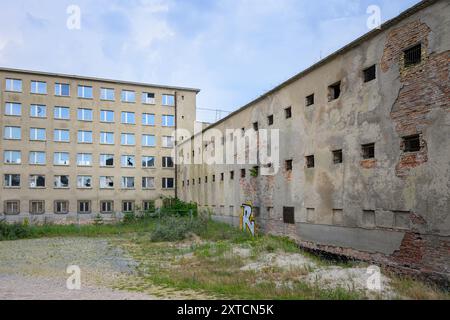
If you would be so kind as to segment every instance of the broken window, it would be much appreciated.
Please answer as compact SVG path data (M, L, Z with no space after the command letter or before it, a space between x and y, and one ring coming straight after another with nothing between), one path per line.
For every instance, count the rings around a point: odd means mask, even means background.
M216 181L216 177L214 174L212 177L212 181L215 182Z
M372 143L368 144L362 145L362 153L363 159L371 159L375 158L375 143Z
M363 69L364 78L364 82L369 82L375 79L376 79L376 65L374 65L370 67L364 70Z
M283 222L286 224L295 224L295 208L293 207L283 207Z
M329 89L329 96L328 94L329 101L331 101L335 100L339 98L341 94L341 82L338 82L334 84L329 86L328 91Z
M293 160L286 160L286 164L285 162L286 167L286 171L292 171L293 167Z
M419 135L411 135L413 136L404 137L403 140L403 148L404 152L416 152L420 151L421 148L420 137Z
M306 157L306 164L307 168L314 168L315 166L315 159L314 155L311 155Z
M241 178L245 178L246 176L246 170L245 169L241 169Z
M285 115L286 119L288 119L292 118L292 109L293 108L289 107L285 109Z
M269 126L273 125L274 121L274 117L275 116L272 115L268 116L268 124Z
M312 94L306 97L306 106L309 106L314 105L315 101L315 97L314 94Z
M234 180L234 171L231 171L230 174L230 180Z
M208 176L205 176L205 183L208 183Z
M200 186L201 183L201 178L198 178L198 182Z
M343 155L342 150L337 150L333 151L333 160L334 164L339 164L343 163Z
M224 181L224 173L221 173L221 181Z
M405 67L409 67L410 66L415 65L421 62L421 54L422 56L421 50L422 52L421 44L419 44L415 46L404 51L404 63Z

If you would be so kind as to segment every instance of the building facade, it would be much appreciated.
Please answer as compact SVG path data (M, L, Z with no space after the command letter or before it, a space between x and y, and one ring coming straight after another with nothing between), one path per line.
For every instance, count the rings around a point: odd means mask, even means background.
M216 219L239 226L243 204L252 203L258 231L291 237L306 248L384 264L408 272L424 274L448 281L450 273L450 91L449 83L450 45L450 5L449 1L424 1L330 56L227 117L204 130L200 144L194 138L179 145L178 155L186 160L202 157L213 149L215 154L228 143L234 144L240 129L243 136L250 131L279 130L279 164L278 173L271 175L258 174L263 166L270 167L271 163L209 165L205 163L178 165L178 194L181 199L194 202L213 213ZM221 138L209 139L212 130L221 132ZM247 146L230 156L249 151ZM237 134L226 133L235 129Z
M2 179L0 197L2 217L10 221L19 221L25 218L35 221L74 220L90 220L100 212L105 218L126 212L149 208L159 203L162 197L175 197L175 168L172 154L174 146L173 132L177 127L193 131L195 119L196 97L199 90L92 78L8 69L0 69L1 94L0 98L2 109L0 117L1 136L0 143L1 157L0 172Z

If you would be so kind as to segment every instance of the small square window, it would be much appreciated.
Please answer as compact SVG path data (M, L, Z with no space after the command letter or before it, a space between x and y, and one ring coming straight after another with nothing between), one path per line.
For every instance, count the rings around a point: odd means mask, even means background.
M286 119L288 119L292 118L292 107L289 107L285 109L285 115Z
M415 46L404 51L404 61L405 67L407 67L415 65L420 63L422 59L422 51L421 44L419 44Z
M339 164L343 163L343 154L342 150L337 150L333 151L333 163L335 164Z
M259 127L258 122L254 122L256 123L253 123L253 127L254 131L258 131L259 129Z
M329 86L328 91L329 91L328 95L329 101L331 101L335 100L339 98L341 94L341 82L338 82L334 84Z
M375 143L370 143L372 144L368 144L362 145L362 153L363 159L374 159L375 157Z
M363 71L364 78L364 82L367 82L366 83L376 79L376 65L374 65L364 70Z
M419 152L421 149L420 135L411 135L413 136L404 137L403 140L403 148L404 152Z
M274 124L274 117L275 116L271 115L269 116L268 117L268 125L270 126Z
M293 169L293 160L286 160L285 164L286 168L286 171L292 171Z
M311 155L306 157L306 164L307 168L314 168L315 166L315 159L314 155Z
M309 106L314 105L315 101L315 97L314 94L312 94L306 97L306 106Z
M295 208L293 207L283 207L283 222L286 224L295 224Z

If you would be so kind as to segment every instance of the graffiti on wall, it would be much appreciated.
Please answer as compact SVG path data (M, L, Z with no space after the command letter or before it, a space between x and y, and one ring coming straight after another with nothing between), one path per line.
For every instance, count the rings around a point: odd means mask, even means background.
M244 204L241 206L242 210L240 217L240 226L241 230L245 232L250 232L254 237L256 233L256 226L254 217L254 213L253 206L251 202Z

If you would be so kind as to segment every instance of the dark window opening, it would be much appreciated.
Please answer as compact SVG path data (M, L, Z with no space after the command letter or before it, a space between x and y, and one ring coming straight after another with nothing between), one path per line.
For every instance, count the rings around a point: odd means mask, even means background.
M258 122L254 122L256 123L253 123L253 129L256 131L260 130L259 129L259 127Z
M212 177L212 181L215 182L216 181L216 177L214 174Z
M314 168L315 166L315 159L314 155L311 155L306 157L306 164L307 168Z
M231 171L230 174L230 180L234 180L234 171Z
M269 126L273 125L274 121L274 117L275 116L272 115L268 116L268 124Z
M224 181L224 173L221 173L221 181Z
M364 77L364 82L369 82L376 79L376 65L374 65L368 68L363 71Z
M341 82L338 82L330 86L329 87L329 101L331 101L335 100L339 98L341 94Z
M246 170L245 169L241 169L241 178L245 178L246 176Z
M420 44L404 51L404 59L405 67L415 65L421 62L422 51L421 44Z
M414 136L405 137L403 138L404 152L416 152L420 151L421 148L420 137L419 135L412 135Z
M339 164L343 163L343 154L342 150L337 150L333 151L333 160L334 164Z
M201 182L201 178L198 178L198 183L200 186Z
M295 224L295 208L293 207L283 207L283 222L286 224Z
M287 160L285 166L286 164L286 170L288 171L292 171L293 169L293 160Z
M306 97L306 106L309 106L314 105L315 101L315 97L314 94L312 94Z
M208 176L205 176L205 183L208 183Z
M288 119L292 118L292 108L290 107L285 109L285 113L286 119Z
M362 145L362 151L363 159L371 159L375 158L375 144L373 143L370 144Z

